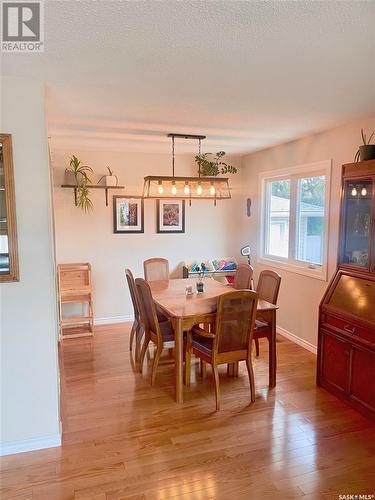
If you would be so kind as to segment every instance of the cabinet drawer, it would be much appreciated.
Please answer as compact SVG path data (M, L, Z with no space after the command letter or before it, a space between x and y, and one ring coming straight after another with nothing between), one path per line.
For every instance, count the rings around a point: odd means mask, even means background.
M344 333L352 335L359 338L367 341L375 345L375 333L369 329L365 327L356 325L350 322L343 319L338 318L334 316L326 315L324 322L328 325L332 326L338 329Z

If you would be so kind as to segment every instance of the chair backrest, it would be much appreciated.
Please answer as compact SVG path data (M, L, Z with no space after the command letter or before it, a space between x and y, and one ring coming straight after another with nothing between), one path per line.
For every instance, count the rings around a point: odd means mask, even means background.
M138 298L133 275L131 271L131 270L126 268L125 273L131 298L134 312L135 319L140 317L140 310L138 302Z
M253 273L253 269L251 265L247 264L238 264L237 268L233 283L233 287L238 290L251 289L251 284Z
M144 276L146 281L167 280L169 279L169 263L167 259L161 258L152 258L144 261L143 265L144 267Z
M258 285L256 290L259 294L259 298L267 301L273 304L277 304L277 302L281 280L281 276L277 273L273 271L269 270L263 270L259 276Z
M250 290L243 290L239 291L231 291L220 296L218 301L217 310L215 334L215 338L213 347L216 352L224 352L248 349L251 348L251 344L257 309L258 294Z
M144 279L140 278L135 278L135 285L137 293L139 308L140 310L141 320L146 331L150 331L154 333L158 337L158 341L162 342L162 338L158 320L157 316L156 307L154 302L149 284Z

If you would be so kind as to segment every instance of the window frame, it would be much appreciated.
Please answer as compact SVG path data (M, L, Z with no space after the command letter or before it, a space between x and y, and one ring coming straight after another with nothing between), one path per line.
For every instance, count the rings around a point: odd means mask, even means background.
M331 181L332 160L324 160L322 161L276 170L261 172L259 175L259 188L260 198L259 223L260 233L257 263L263 264L297 273L325 281L327 281L328 271L328 251L329 243L328 238L329 232ZM308 262L296 259L297 251L297 242L298 220L299 214L297 211L299 204L298 180L308 177L313 177L315 176L325 176L326 180L325 191L324 220L323 247L323 261L322 265L308 263ZM274 256L266 253L268 243L266 239L268 234L270 201L268 189L268 183L272 181L283 180L287 180L290 179L290 199L288 252L292 257L285 258L280 256Z

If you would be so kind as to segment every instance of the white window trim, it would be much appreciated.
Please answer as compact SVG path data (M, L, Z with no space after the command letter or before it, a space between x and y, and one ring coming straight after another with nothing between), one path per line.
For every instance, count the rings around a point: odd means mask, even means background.
M261 172L259 175L259 184L260 202L259 219L260 237L258 243L258 255L257 262L277 269L281 269L325 281L328 279L328 261L330 206L331 180L332 159L276 170ZM323 265L311 268L311 264L304 262L280 257L265 255L265 246L266 228L265 219L267 207L266 200L266 183L272 179L289 178L295 176L300 176L306 174L307 176L322 175L326 175L324 231ZM295 221L295 217L292 205L290 211L292 228L291 233L295 238ZM289 245L294 244L294 241L290 241Z

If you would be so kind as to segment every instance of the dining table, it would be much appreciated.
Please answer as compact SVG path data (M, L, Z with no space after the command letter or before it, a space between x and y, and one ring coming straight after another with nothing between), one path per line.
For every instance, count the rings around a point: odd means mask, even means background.
M173 279L154 281L149 282L153 298L156 305L161 312L171 320L175 334L175 347L174 351L175 363L175 398L177 403L183 403L183 332L189 330L196 324L212 323L215 319L217 302L219 296L234 289L212 278L204 278L204 292L196 293L196 287L197 279L191 278ZM269 387L275 387L276 383L276 311L278 306L259 298L257 308L257 315L262 318L266 315L271 324L272 333L269 345ZM193 293L187 294L187 286L192 286Z

